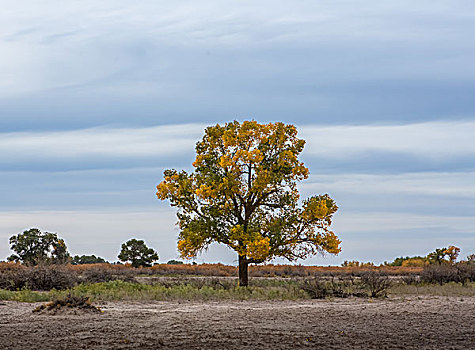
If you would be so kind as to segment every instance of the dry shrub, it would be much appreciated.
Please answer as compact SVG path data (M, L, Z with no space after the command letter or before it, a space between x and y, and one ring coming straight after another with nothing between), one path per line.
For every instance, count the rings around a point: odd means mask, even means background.
M60 290L70 288L79 282L78 274L70 271L67 267L59 265L39 265L39 266L5 269L0 272L0 289L17 290L27 288L32 290L47 291L54 289Z
M364 286L369 289L370 295L372 297L386 297L389 288L391 287L392 283L388 275L379 271L371 270L361 275L361 281Z
M366 297L368 296L360 279L356 278L351 275L341 276L337 277L333 275L330 279L322 279L322 277L315 276L311 278L303 280L301 287L312 299L323 299L327 297L347 298L352 296L359 297Z
M323 299L327 297L332 296L333 294L330 289L327 281L320 280L316 278L311 279L306 279L302 282L301 287L312 299Z
M20 263L14 262L0 262L0 273L5 272L3 271L20 270L25 268L25 266Z
M328 297L346 298L351 296L358 297L386 297L389 289L392 284L389 276L382 272L375 270L370 270L362 273L359 277L354 274L341 275L339 276L333 275L330 279L319 276L315 276L302 282L301 287L304 291L308 293L311 298L320 299Z
M378 267L364 266L348 266L344 267L334 266L313 266L291 265L277 265L270 264L264 265L251 266L249 271L250 277L306 277L319 276L323 277L340 276L359 276L370 271L376 270L388 275L395 276L403 276L409 274L418 274L422 271L421 267L382 266Z
M475 282L475 266L474 264L466 263L459 263L456 265L458 274L459 282L460 282L465 285L466 283L471 282Z
M112 274L120 276L135 275L186 276L236 277L238 273L237 267L223 264L157 264L151 267L132 268L130 264L113 264L103 263L101 264L73 265L67 267L75 271L79 271L81 274L90 269L104 269L112 272ZM264 265L252 265L249 269L249 277L292 277L303 278L317 275L329 277L337 275L342 276L354 275L358 276L372 269L376 269L389 275L404 275L414 273L420 273L423 269L419 267L382 266L373 268L369 267L308 266L298 265L281 265L268 264Z
M57 298L49 303L43 304L34 309L33 312L42 313L47 313L51 314L62 313L72 311L90 312L99 313L103 311L91 303L88 297L80 296L76 296L69 294L66 296L61 298Z
M0 289L15 290L26 289L45 291L53 289L61 290L70 288L80 283L91 283L106 282L119 279L126 281L132 281L136 273L134 269L126 267L118 268L114 265L108 264L91 264L86 268L70 265L42 265L30 267L26 267L18 264L4 264L0 269Z
M451 282L466 284L466 283L475 281L475 265L464 263L460 263L453 265L446 264L436 265L430 265L425 267L421 275L421 281L428 283L437 283L441 285Z
M220 264L199 264L201 265L183 264L174 265L168 264L157 264L149 268L151 274L160 275L188 275L211 276L218 276L222 277L235 276L237 275L237 268L233 266L226 265Z
M112 281L117 279L117 275L116 275L109 269L95 267L90 269L84 270L81 275L81 281L87 283L95 283Z

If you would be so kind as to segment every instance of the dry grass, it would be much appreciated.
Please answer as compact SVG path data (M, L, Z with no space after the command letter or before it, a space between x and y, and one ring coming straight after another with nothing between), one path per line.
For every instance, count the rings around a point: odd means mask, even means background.
M475 296L475 283L471 283L464 285L460 283L454 283L452 282L441 285L437 284L422 284L410 285L398 283L393 285L390 289L390 293L395 296L416 295L446 296L464 296L468 297L471 296Z

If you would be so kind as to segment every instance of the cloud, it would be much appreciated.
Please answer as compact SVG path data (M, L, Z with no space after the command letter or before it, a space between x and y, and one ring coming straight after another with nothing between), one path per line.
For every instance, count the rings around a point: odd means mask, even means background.
M194 145L203 135L204 124L177 124L142 128L100 128L69 131L6 133L0 134L0 159L3 169L33 169L44 166L65 165L70 169L102 167L101 168L166 166L167 162L181 163L183 167L189 167L194 153ZM311 166L320 168L326 164L329 169L337 167L344 172L346 164L358 164L371 171L388 169L394 171L394 165L402 167L404 171L411 171L411 165L416 169L422 163L430 164L433 170L445 172L458 172L457 168L447 168L447 164L458 164L464 167L474 166L472 161L475 157L475 144L471 141L475 133L475 121L433 122L399 125L365 125L355 126L337 125L333 126L307 125L300 127L300 136L308 142L302 156ZM398 163L385 162L384 158L397 158Z
M306 153L314 156L348 158L360 153L376 152L383 153L400 153L433 159L442 159L467 156L475 157L475 145L472 141L475 130L475 121L469 120L467 121L448 121L419 123L415 124L394 125L324 126L306 126L301 130L300 135L307 140Z
M73 162L80 167L92 164L100 166L101 160L116 160L127 168L127 160L138 159L170 158L192 153L196 141L201 138L203 131L203 125L185 124L187 125L169 125L147 128L123 129L90 129L71 131L51 132L5 133L1 135L0 144L0 158L4 163L26 165L33 169L43 162Z
M455 7L448 1L411 3L403 0L393 4L364 1L356 7L344 2L301 1L297 3L204 1L198 6L192 1L173 3L161 1L141 1L139 5L118 1L86 1L57 5L57 1L45 1L38 5L28 1L6 3L0 15L0 81L1 127L16 130L43 128L67 129L117 123L139 126L168 123L172 120L183 122L217 121L245 115L268 119L282 119L308 123L312 119L334 124L353 120L380 121L422 120L470 115L474 106L473 98L475 73L472 63L475 52L466 39L475 29L470 14L474 5L463 1Z
M445 198L456 197L471 199L475 199L475 172L423 172L421 173L383 174L336 174L312 175L309 180L301 183L300 186L305 192L310 192L319 187L323 187L328 191L335 191L361 195L366 194L377 193L390 196L395 194L402 195L445 197Z

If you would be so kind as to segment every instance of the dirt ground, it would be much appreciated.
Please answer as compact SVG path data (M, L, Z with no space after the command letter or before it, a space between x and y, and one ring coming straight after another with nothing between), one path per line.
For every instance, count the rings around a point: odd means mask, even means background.
M291 349L302 348L325 349L475 349L475 297L415 297L380 300L360 299L297 301L272 301L168 302L127 303L119 302L98 304L105 312L97 314L73 314L45 315L31 313L37 304L10 302L0 302L0 349L261 349Z

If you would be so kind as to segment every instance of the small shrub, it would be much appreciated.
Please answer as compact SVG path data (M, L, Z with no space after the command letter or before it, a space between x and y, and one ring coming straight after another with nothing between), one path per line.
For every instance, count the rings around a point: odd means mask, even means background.
M302 289L313 299L323 299L332 295L329 288L328 287L328 282L326 281L319 280L316 278L311 278L313 279L308 279L304 280L301 286Z
M320 279L316 276L310 279L305 279L301 285L301 287L312 299L322 299L328 297L346 298L351 296L360 297L367 297L368 295L365 291L362 282L351 275L336 277L332 276L330 280L324 280Z
M364 286L369 289L370 295L372 297L376 297L387 296L388 289L391 287L392 283L388 275L377 271L372 270L365 273L361 275L361 281Z

